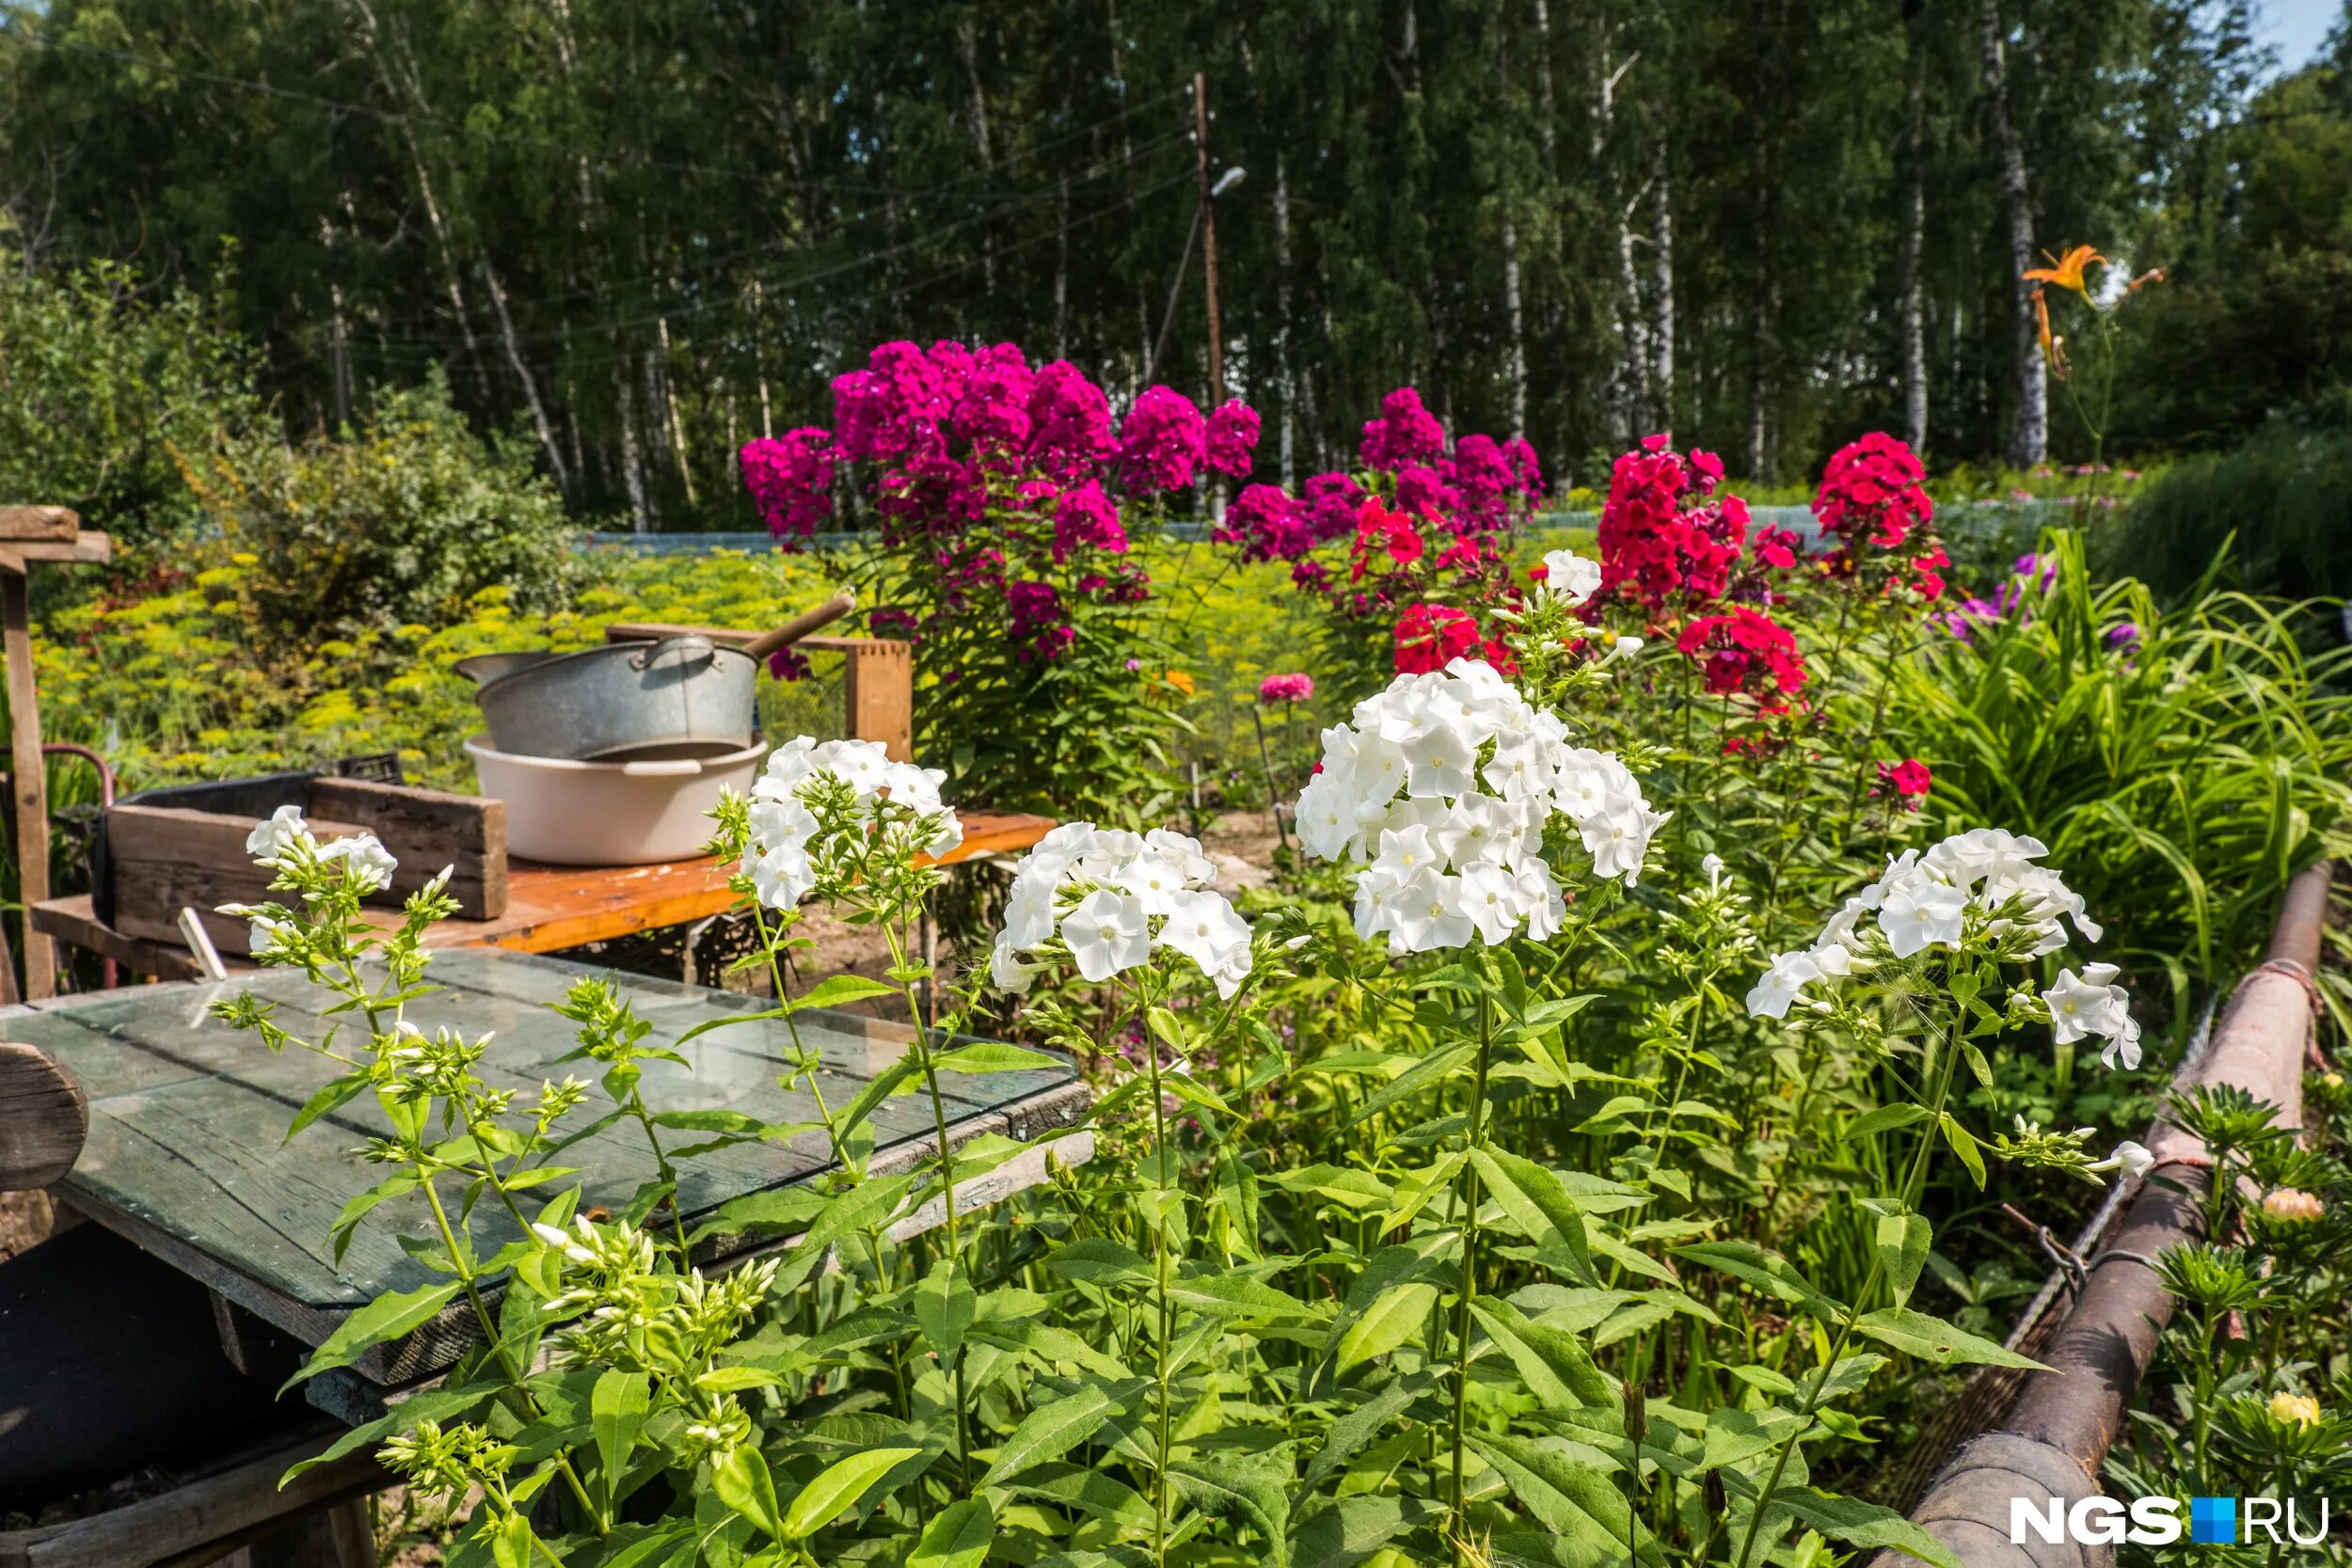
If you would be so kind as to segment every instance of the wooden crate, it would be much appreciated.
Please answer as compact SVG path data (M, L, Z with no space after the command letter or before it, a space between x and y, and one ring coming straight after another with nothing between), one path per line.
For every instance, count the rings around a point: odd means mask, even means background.
M127 936L178 945L183 939L176 921L183 907L194 907L222 952L248 952L248 924L215 912L219 904L270 902L269 874L252 864L245 840L261 818L248 799L243 811L213 810L198 805L134 800L107 809L104 831L112 927ZM287 803L303 804L306 818L321 840L373 832L400 863L391 887L371 902L396 905L446 866L455 867L448 888L466 920L502 917L508 902L505 802L355 779L319 777L286 786Z

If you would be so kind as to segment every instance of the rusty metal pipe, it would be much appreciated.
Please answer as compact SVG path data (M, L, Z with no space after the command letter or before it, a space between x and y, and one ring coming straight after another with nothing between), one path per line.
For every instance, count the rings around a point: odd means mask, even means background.
M1953 1549L1968 1568L2108 1568L2112 1547L2087 1544L2010 1543L2009 1530L2013 1498L2076 1500L2100 1493L2099 1471L2175 1306L2149 1262L2169 1247L2201 1239L2213 1163L2199 1139L2161 1117L2147 1140L2157 1164L2090 1264L2088 1283L2042 1357L2050 1370L2031 1374L2015 1403L1996 1427L1961 1445L1911 1516ZM2231 1083L2280 1107L2281 1125L2299 1128L2303 1060L2314 1016L2312 992L2334 866L2321 861L2290 881L2265 958L2233 993L2208 1054L2175 1077L2175 1088ZM1916 1567L1910 1555L1889 1548L1873 1559L1871 1568Z

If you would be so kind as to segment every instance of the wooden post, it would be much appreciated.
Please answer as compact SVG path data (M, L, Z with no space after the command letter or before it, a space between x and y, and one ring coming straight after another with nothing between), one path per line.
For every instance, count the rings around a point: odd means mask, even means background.
M21 901L27 910L49 897L49 832L43 760L29 626L28 581L23 558L14 552L0 550L9 560L0 562L0 657L5 657L10 721L14 806L18 843ZM44 1000L56 994L56 951L53 938L33 928L28 916L24 936L24 994L29 1000Z

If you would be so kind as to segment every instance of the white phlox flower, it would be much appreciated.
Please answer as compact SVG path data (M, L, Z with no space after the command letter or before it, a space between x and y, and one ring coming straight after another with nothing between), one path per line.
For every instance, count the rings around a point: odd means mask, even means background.
M1005 924L993 942L990 968L992 984L1010 993L1025 993L1047 963L1024 959L1058 937L1082 978L1098 984L1147 962L1162 947L1184 957L1228 998L1235 993L1253 967L1249 929L1223 895L1213 890L1216 869L1194 838L1161 828L1143 834L1076 822L1061 824L1041 840L1017 865L1007 903Z
M864 844L871 835L858 830L881 827L885 834L905 834L904 843L889 847L937 856L948 853L963 841L960 821L939 794L946 773L890 759L881 742L853 740L818 741L804 735L774 750L753 789L749 811L751 832L741 866L761 904L779 909L793 908L818 884L824 853L835 838ZM822 824L811 805L811 784L829 777L850 789L852 822ZM847 834L828 834L828 827L850 829Z
M1664 814L1653 812L1629 770L1613 754L1573 745L1559 715L1535 708L1502 675L1482 660L1456 659L1442 672L1400 675L1387 689L1357 705L1350 721L1324 731L1322 764L1298 799L1300 844L1316 858L1357 863L1356 927L1364 938L1385 934L1394 954L1426 951L1479 941L1498 944L1522 930L1540 941L1560 930L1566 908L1546 852L1546 830L1556 815L1591 859L1595 875L1634 884ZM1582 580L1581 570L1549 560L1551 588Z
M2129 1014L2127 991L2114 980L2119 972L2113 964L2089 963L2078 975L2073 969L2061 969L2055 982L2040 994L2050 1015L2054 1037L2059 1043L2070 1043L2094 1034L2107 1041L2101 1053L2102 1065L2113 1068L2119 1059L2126 1069L2137 1069L2141 1059L2139 1024Z
M1579 556L1568 549L1549 551L1543 558L1546 573L1543 592L1563 598L1572 607L1581 606L1599 589L1603 578L1598 562Z
M398 862L372 833L361 833L333 840L317 847L317 857L323 863L342 862L347 875L367 895L389 888Z
M256 825L246 842L246 854L261 864L274 866L295 844L310 838L310 831L300 807L288 803L278 808L271 817Z

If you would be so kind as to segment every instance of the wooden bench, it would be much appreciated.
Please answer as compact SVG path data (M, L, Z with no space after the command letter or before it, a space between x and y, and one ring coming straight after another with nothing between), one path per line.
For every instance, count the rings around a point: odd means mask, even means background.
M11 1271L43 1275L8 1336L0 1392L35 1379L57 1346L22 1316L51 1324L67 1321L88 1336L117 1338L102 1368L105 1390L91 1389L92 1409L73 1415L106 1422L103 1466L120 1473L90 1477L99 1485L151 1468L168 1476L166 1490L82 1518L0 1532L0 1568L196 1568L239 1551L250 1568L372 1568L376 1560L364 1496L388 1482L371 1456L361 1454L318 1467L281 1492L277 1481L293 1465L318 1452L336 1426L298 1402L272 1411L224 1450L185 1458L216 1415L216 1400L205 1394L241 1377L239 1368L200 1368L198 1379L176 1378L157 1359L218 1349L200 1290L108 1233L86 1227L0 1265L0 1298L6 1298ZM62 1065L32 1045L0 1041L0 1193L44 1190L69 1175L88 1133L88 1109L81 1086ZM125 1312L172 1312L171 1333L107 1333L114 1316ZM244 1389L246 1410L265 1405L272 1390L263 1381ZM0 1408L0 1418L12 1424L39 1416L28 1408ZM185 1299L160 1300L156 1285L177 1282ZM78 1379L92 1364L77 1349L70 1374ZM71 1268L56 1266L71 1251Z

